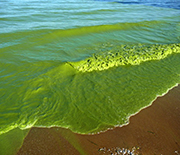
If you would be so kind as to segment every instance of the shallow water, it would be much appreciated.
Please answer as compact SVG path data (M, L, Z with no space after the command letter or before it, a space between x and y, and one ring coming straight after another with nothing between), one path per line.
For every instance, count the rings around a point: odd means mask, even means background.
M93 1L75 0L53 1L19 0L15 1L11 0L4 0L0 2L0 98L0 134L4 134L16 128L25 129L33 126L44 127L58 126L71 129L72 131L84 134L95 133L106 130L111 127L120 126L127 123L130 116L136 113L141 109L151 104L156 97L165 93L171 88L180 83L180 25L179 21L180 17L179 1L115 1Z

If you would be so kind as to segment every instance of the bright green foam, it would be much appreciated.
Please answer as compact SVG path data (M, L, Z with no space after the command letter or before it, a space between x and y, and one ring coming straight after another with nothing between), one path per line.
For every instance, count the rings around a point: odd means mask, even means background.
M99 70L100 71L108 69L112 67L124 65L138 65L143 62L151 60L158 60L163 59L169 55L173 53L180 53L180 44L171 44L157 45L159 44L153 45L143 45L139 44L138 46L136 45L129 45L131 46L126 45L116 46L114 49L112 46L111 50L106 50L108 51L98 54L93 54L93 56L77 62L70 62L69 64L73 67L79 71L84 72L90 72L95 70Z

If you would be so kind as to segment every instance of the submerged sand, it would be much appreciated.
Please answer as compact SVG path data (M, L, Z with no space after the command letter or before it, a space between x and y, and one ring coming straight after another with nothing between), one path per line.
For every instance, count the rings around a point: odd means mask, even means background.
M85 154L89 155L104 154L121 154L122 150L129 149L129 151L139 154L146 155L180 155L180 86L178 86L169 91L167 94L162 97L158 97L151 106L144 109L134 116L130 117L130 122L128 125L121 127L117 127L114 129L106 131L106 132L94 135L84 135L76 134L67 129L57 128L56 127L50 128L32 128L29 133L25 139L23 144L19 151L18 151L17 155L53 155L74 155Z

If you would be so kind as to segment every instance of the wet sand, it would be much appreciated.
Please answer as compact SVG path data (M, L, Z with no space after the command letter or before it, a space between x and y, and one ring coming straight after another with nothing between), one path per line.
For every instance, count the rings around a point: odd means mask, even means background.
M117 153L117 149L119 151L126 148L132 151L134 149L136 153L144 155L180 155L180 85L171 90L165 95L156 99L151 106L144 109L134 116L130 117L130 123L125 126L106 131L106 132L94 135L81 135L73 133L69 129L55 128L32 128L27 136L24 141L24 142L17 155L74 155L83 154L92 155Z

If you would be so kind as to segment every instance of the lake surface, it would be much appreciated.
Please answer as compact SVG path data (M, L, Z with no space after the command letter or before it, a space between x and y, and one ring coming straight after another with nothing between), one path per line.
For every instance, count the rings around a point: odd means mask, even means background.
M106 130L115 126L121 126L128 123L128 118L143 108L148 106L159 96L163 95L170 89L180 83L180 0L174 0L156 1L150 0L146 1L140 0L125 1L64 0L59 1L41 0L1 0L0 5L0 134L5 134L16 128L23 130L33 126L40 127L49 127L56 126L66 128L78 133L85 134L101 132Z

